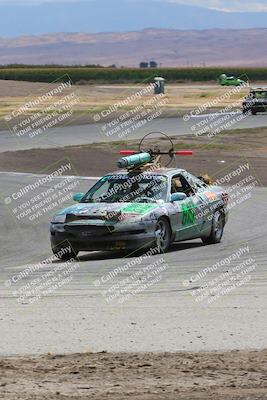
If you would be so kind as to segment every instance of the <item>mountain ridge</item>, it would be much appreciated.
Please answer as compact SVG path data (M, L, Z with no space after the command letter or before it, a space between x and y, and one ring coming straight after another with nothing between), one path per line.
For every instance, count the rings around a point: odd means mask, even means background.
M146 28L140 31L134 31L103 33L89 33L79 32L59 33L39 35L29 35L13 38L0 38L0 64L12 64L16 63L35 64L43 64L50 63L71 65L76 64L99 64L105 66L115 64L119 66L138 66L140 62L154 60L166 67L185 66L232 66L244 65L253 66L267 66L267 28L249 29L229 29L178 30Z

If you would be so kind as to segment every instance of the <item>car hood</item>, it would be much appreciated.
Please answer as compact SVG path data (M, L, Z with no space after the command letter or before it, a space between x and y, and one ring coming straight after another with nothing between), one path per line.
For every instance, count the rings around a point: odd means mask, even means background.
M60 211L57 215L64 215L71 214L77 216L83 217L98 218L103 219L107 218L111 220L119 214L125 214L134 216L141 218L149 214L154 211L158 208L162 206L162 204L156 203L93 203L79 203Z

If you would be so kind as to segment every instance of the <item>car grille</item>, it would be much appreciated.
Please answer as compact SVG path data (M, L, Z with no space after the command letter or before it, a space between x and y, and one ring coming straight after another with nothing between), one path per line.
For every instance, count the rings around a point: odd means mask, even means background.
M92 225L87 225L89 226L83 225L67 225L66 224L65 229L68 233L81 235L82 236L93 236L104 235L108 235L112 233L114 229L114 227L109 227L105 225L100 226Z
M68 223L81 220L103 220L104 218L100 216L89 216L83 215L67 214L66 217L66 223Z

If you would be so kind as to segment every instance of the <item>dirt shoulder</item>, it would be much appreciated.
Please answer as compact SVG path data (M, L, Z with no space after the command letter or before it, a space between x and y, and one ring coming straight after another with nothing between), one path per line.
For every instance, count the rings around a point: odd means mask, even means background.
M129 399L148 400L156 399L163 400L191 400L195 399L216 400L260 400L267 399L267 350L260 351L236 351L220 353L150 353L112 354L108 353L64 355L66 356L49 355L36 358L14 358L0 359L0 395L2 399L11 400L72 399L119 400Z
M239 166L248 163L249 165L249 174L255 176L261 186L267 186L267 176L266 172L267 160L267 128L260 128L258 129L230 131L211 141L206 137L201 137L195 138L186 136L173 139L176 149L186 149L191 148L195 151L193 157L179 157L176 161L176 166L184 168L196 175L207 173L215 180L225 175ZM128 142L126 143L121 142L109 144L102 144L75 146L71 146L62 148L42 149L35 149L0 153L0 171L24 172L33 173L47 173L51 166L58 164L59 160L66 160L71 163L72 167L71 174L81 176L101 176L109 172L117 169L116 164L119 157L119 150L123 148L137 149L137 142ZM238 183L239 177L232 177L231 183ZM158 145L164 145L163 142Z

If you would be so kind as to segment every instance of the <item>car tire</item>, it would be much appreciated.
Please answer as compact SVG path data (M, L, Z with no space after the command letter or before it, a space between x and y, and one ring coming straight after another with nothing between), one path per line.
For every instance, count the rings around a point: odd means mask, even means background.
M252 109L252 111L251 109L252 115L257 115L257 111Z
M209 236L207 237L202 237L202 242L207 245L220 243L223 235L224 229L224 216L222 212L218 210L213 215L211 232Z
M71 251L68 251L64 252L65 249L68 249L63 247L61 248L52 248L52 251L53 253L59 260L64 261L68 261L77 257L79 252L72 248L71 247Z
M164 253L168 251L169 247L170 247L172 234L171 235L171 230L169 222L166 218L160 218L157 222L155 232L156 240L156 244L158 248L160 253Z

